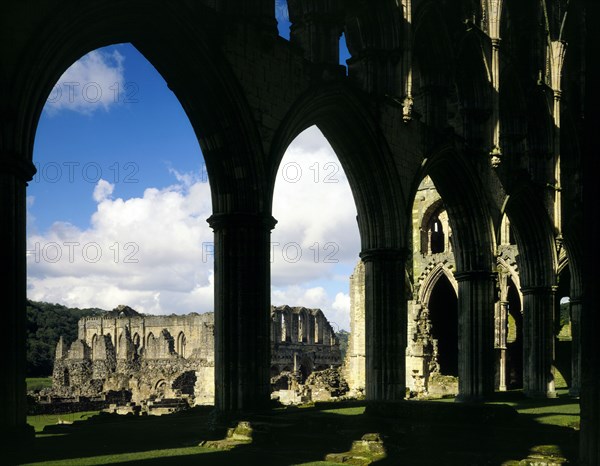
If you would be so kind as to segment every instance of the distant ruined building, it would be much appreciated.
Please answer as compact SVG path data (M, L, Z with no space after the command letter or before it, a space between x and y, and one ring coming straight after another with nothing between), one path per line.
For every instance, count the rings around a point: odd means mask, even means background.
M139 404L155 399L185 399L189 405L214 404L214 313L162 316L144 316L129 307L122 305L104 315L80 318L78 325L78 339L68 347L61 336L57 345L53 377L53 395L61 397L96 397L112 392L126 393L132 404ZM283 373L302 385L313 372L340 367L342 362L339 343L331 326L321 310L298 307L281 306L271 308L271 376L276 377ZM281 386L280 379L276 390L289 390L290 386Z

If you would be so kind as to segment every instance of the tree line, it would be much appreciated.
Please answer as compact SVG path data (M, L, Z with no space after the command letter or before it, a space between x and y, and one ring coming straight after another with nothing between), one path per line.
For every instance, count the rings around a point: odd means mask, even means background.
M56 345L61 335L62 335L67 345L77 339L78 327L77 323L81 317L101 314L106 311L96 308L81 309L77 308L69 308L63 305L32 301L28 300L26 309L27 317L27 377L44 377L52 374Z

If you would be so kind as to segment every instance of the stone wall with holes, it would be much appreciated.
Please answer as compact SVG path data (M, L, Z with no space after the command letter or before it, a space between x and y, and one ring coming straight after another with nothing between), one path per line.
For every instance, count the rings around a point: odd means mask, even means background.
M70 398L81 396L95 397L108 392L126 392L133 403L140 403L151 398L183 398L193 405L214 403L214 322L212 313L164 316L143 316L127 306L120 306L101 317L86 317L79 320L79 339L68 346L61 337L57 345L54 368L52 395ZM304 380L315 371L340 367L342 363L339 344L333 329L321 310L299 307L279 306L271 309L272 371L279 373L285 370L294 371Z

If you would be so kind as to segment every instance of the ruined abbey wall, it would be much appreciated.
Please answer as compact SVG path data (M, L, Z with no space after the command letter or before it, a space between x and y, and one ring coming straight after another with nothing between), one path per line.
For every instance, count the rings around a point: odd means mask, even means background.
M407 269L411 292L407 305L406 387L417 396L435 396L456 394L458 390L457 378L444 372L439 363L440 352L439 343L434 331L434 325L430 311L430 303L436 286L441 279L447 279L456 296L458 292L458 284L454 276L456 266L452 242L452 231L446 209L438 192L430 177L425 177L416 194L412 212L412 241ZM495 317L496 389L505 390L512 383L518 382L518 377L509 373L518 369L508 367L511 363L515 365L514 359L523 356L515 355L521 338L518 320L522 312L519 275L517 261L518 251L510 232L510 223L506 215L501 222L496 255L497 267L496 283L498 296L495 307ZM350 279L350 291L351 305L350 314L351 332L347 354L344 363L344 375L353 394L359 395L365 392L365 269L363 261L359 261ZM511 303L514 308L510 314L508 293L511 287L516 289L517 303ZM456 319L451 325L459 326Z
M109 392L130 392L132 402L141 403L154 398L185 398L192 404L214 404L214 313L164 316L144 316L125 306L121 306L101 317L83 317L78 323L78 339L68 346L61 337L57 345L53 378L53 392L55 396L68 397L79 396L96 397ZM280 306L271 310L271 375L276 376L283 372L290 372L299 383L304 383L313 372L339 367L342 363L339 343L331 326L321 310L298 307Z

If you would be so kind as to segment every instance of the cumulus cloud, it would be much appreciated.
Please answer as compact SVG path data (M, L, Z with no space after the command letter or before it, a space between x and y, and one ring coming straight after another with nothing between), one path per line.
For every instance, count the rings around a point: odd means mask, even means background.
M78 307L93 306L111 309L120 304L127 304L142 312L155 313L180 313L213 311L212 257L203 246L212 243L213 235L205 221L211 210L209 184L198 182L188 186L177 184L163 189L147 188L142 197L127 199L108 197L115 187L101 180L93 190L97 208L91 219L90 227L85 229L63 222L56 222L45 234L30 234L28 238L28 295L30 299L62 303Z
M63 110L68 110L87 115L101 109L107 111L114 105L125 102L134 94L129 87L136 85L132 83L126 83L124 76L124 57L117 49L111 53L95 50L82 57L66 70L48 96L45 109L49 115L54 115Z
M28 298L35 300L62 303L69 306L111 309L120 304L127 304L141 312L159 314L213 311L213 233L206 221L212 212L209 184L198 175L170 170L174 183L164 188L148 187L141 197L120 198L114 184L101 179L92 190L96 208L86 229L57 220L47 232L30 231L28 237ZM337 159L324 138L315 127L300 135L290 147L282 162L275 190L273 213L279 222L272 234L272 304L321 308L336 328L349 328L348 278L358 258L359 244L356 212L347 181Z
M274 286L282 286L324 278L333 279L336 266L340 264L348 266L352 269L358 257L360 244L356 219L356 209L346 176L335 154L324 137L315 126L305 131L290 145L280 165L274 193L273 214L278 223L272 235L272 260L273 282Z
M274 193L273 214L278 223L272 235L272 298L274 303L321 308L332 322L342 328L349 329L349 311L348 278L358 259L360 245L355 206L348 182L340 163L328 142L316 127L311 127L297 137L287 150L280 165ZM340 270L345 271L340 277Z
M115 185L101 178L96 185L93 192L93 199L98 203L102 202L111 196L114 190Z

